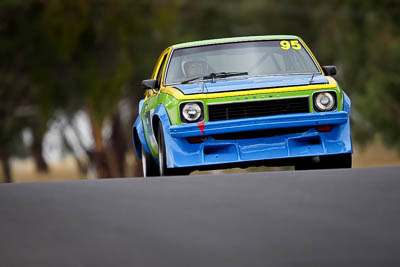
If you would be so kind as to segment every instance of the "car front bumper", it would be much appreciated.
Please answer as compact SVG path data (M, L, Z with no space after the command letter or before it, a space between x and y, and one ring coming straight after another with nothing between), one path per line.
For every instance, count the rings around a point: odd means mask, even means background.
M348 153L352 153L352 144L350 132L349 111L334 111L331 112L291 114L254 118L206 122L202 124L194 123L178 125L163 125L167 151L167 168L186 167L200 167L206 165L211 165L281 159L291 159L300 157L319 156ZM296 128L298 127L307 127L306 131L265 137L249 138L245 137L252 131ZM239 133L243 135L237 139L223 140L214 138L212 136L231 133ZM200 136L207 137L205 141L195 144L190 143L187 138ZM332 129L327 132L319 132L316 126L331 125Z

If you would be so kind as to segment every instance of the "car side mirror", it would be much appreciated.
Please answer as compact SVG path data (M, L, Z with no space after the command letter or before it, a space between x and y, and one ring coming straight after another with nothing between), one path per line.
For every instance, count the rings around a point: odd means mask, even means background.
M158 87L158 83L157 80L153 79L149 79L147 80L143 80L142 82L142 86L143 90L153 89L151 90L153 90L157 88Z
M324 66L322 67L324 74L329 76L333 76L337 74L337 70L336 66L330 65L332 66Z

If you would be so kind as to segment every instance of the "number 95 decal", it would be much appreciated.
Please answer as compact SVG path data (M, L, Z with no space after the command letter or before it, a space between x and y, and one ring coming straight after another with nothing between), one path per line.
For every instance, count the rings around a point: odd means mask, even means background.
M280 42L281 48L281 49L288 50L291 48L296 49L294 50L298 50L301 49L301 45L299 44L298 40L291 40L290 42L285 40L284 40Z

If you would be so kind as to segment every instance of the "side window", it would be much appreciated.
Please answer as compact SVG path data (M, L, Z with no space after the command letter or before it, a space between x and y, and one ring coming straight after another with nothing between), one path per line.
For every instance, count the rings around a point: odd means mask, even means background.
M157 77L158 85L161 86L162 78L162 73L166 62L167 54L163 57L162 62L158 71Z

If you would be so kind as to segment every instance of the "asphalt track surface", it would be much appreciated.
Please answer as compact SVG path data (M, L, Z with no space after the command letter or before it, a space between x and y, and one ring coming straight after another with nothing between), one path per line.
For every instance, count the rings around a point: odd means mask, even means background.
M199 176L139 179L122 179L0 185L0 267L25 266L188 266L305 266L309 267L324 266L400 266L400 167L365 169L258 173L229 175L205 175Z

